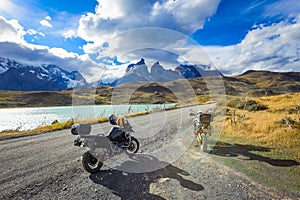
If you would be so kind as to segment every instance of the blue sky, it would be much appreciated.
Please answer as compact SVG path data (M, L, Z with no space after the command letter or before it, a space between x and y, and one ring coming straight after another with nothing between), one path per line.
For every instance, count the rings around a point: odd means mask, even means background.
M245 0L241 1L231 0L87 0L49 0L1 0L0 7L0 56L31 64L52 63L68 70L79 70L92 79L100 76L108 82L122 75L128 63L136 62L140 57L144 57L150 65L158 59L166 67L172 68L184 61L197 64L212 64L223 73L227 75L239 74L250 69L280 71L300 71L300 5L298 0ZM165 50L160 52L170 51L169 56L165 53L156 57L157 53L149 53L148 42L152 48ZM134 48L145 48L145 51L139 50L135 52ZM135 31L136 28L140 29L146 27L145 31ZM147 27L157 27L157 29L147 29ZM208 55L204 58L203 51ZM195 46L195 41L200 44Z

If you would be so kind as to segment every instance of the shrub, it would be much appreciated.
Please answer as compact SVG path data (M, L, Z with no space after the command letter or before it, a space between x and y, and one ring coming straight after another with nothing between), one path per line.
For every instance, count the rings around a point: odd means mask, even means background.
M245 109L249 111L255 111L266 110L269 108L265 105L261 104L254 100L250 100L246 102L247 101L242 101L238 99L236 99L229 101L227 104L227 106L236 108L241 109Z
M256 111L263 110L267 110L268 108L267 106L256 102L257 101L251 100L247 102L246 109L249 111ZM243 106L245 106L244 104Z
M289 123L289 124L293 125L297 122L296 121L289 117L283 117L280 122L281 125L285 125Z
M227 104L228 107L235 108L236 106L237 105L241 103L241 100L237 99L235 99L228 101Z

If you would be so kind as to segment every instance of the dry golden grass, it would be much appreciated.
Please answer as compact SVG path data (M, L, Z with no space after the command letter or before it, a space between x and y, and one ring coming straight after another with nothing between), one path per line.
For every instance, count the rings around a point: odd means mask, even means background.
M144 112L139 112L127 114L126 113L125 117L133 117L143 115L149 114L151 112L149 111L142 111Z
M283 109L287 108L294 107L297 105L300 105L300 93L296 93L292 94L287 94L275 96L267 97L262 97L258 98L258 102L259 101L266 105L271 109Z
M291 94L268 97L257 98L256 101L268 106L269 110L252 112L244 110L236 110L236 119L237 123L232 123L232 117L231 115L234 109L230 108L227 119L224 124L223 131L222 131L224 135L242 138L248 143L257 145L259 144L272 149L267 155L275 158L294 159L300 161L300 124L297 113L291 113L288 111L297 105L295 104L300 104L300 93L294 93L296 94ZM291 119L295 122L290 124L290 128L283 120L285 116ZM242 122L241 118L244 114L246 116Z

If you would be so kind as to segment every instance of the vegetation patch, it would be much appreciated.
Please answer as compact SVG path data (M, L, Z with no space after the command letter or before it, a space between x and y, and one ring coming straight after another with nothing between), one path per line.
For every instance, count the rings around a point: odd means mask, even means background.
M231 106L228 111L221 135L216 145L211 153L219 158L226 164L249 176L257 181L285 192L300 192L300 187L299 183L300 177L300 121L297 108L300 102L300 92L293 94L283 95L268 97L264 97L253 99L256 103L268 106L268 110L263 110L259 112L253 112L242 109L236 109L236 105L241 102L238 98L231 98L226 106ZM297 111L289 112L292 109ZM247 157L249 159L239 159Z
M237 99L237 98L232 100L227 103L227 106L233 108L242 109L250 111L256 111L267 110L268 108L267 106L257 102L258 101L252 100L245 100Z

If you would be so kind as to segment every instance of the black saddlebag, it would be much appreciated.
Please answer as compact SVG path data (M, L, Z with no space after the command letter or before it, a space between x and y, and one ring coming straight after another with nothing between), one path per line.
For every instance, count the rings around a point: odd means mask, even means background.
M74 135L86 135L90 134L91 130L91 125L89 124L76 124L72 125L71 129L71 133Z

